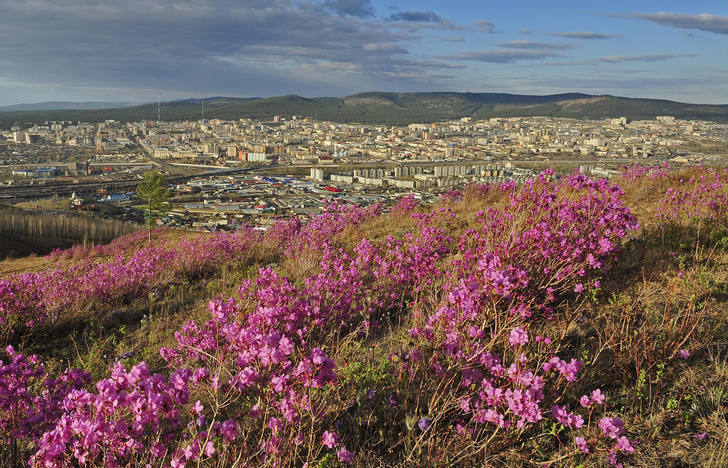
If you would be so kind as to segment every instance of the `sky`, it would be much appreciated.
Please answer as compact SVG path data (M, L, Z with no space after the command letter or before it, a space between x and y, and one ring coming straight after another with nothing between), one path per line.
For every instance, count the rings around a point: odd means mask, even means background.
M121 101L148 102L217 96L264 97L294 94L306 97L342 96L369 91L413 92L424 91L486 92L543 95L572 92L666 99L691 103L728 104L728 0L656 1L531 0L511 1L471 0L15 0L0 0L0 106L48 101Z

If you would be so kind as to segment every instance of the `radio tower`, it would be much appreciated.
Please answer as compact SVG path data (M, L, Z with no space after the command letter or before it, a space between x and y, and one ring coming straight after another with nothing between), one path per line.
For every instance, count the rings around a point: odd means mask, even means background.
M201 117L203 121L204 119L204 97L201 101L202 107L202 115Z
M160 96L158 93L158 117L157 121L161 121L161 115L160 100Z

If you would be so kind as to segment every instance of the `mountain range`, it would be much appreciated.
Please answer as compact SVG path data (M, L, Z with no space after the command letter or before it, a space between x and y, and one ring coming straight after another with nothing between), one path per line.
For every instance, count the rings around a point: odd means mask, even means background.
M158 107L157 102L133 106L129 103L45 103L0 108L0 128L7 128L15 124L29 124L52 120L63 120L97 122L109 119L120 121L157 120L158 110L161 120L198 120L202 118L204 101L204 118L231 120L246 118L266 120L278 115L285 118L296 116L338 122L356 122L368 124L397 124L424 123L470 117L477 120L498 117L526 117L539 116L582 119L598 119L624 117L634 120L652 119L660 115L670 115L679 119L728 122L728 105L689 104L665 100L574 93L539 96L495 93L422 92L416 93L368 92L342 97L307 98L295 95L260 98L215 97L164 102Z
M101 109L106 109L127 107L138 106L144 104L143 102L113 102L93 101L81 102L59 101L46 101L42 102L29 104L24 103L20 104L0 107L0 113L34 111L63 110L78 110Z

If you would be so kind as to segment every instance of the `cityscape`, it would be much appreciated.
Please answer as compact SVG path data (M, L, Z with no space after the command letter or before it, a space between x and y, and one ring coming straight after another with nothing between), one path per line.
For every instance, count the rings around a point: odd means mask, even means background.
M279 218L317 214L332 199L358 204L390 203L407 194L428 201L441 192L470 183L501 183L510 180L520 183L549 167L557 168L560 176L578 170L593 177L610 178L633 164L714 165L723 163L728 152L728 125L702 121L688 121L662 115L653 120L631 121L623 117L594 121L540 117L524 118L494 118L482 121L466 118L445 122L391 126L334 123L294 116L277 116L269 121L241 120L153 121L122 123L111 120L97 124L67 121L51 121L24 128L17 126L2 134L0 145L0 198L28 206L28 198L56 197L60 213L93 202L110 203L128 208L119 214L125 219L136 219L128 207L142 203L131 196L143 173L154 170L166 173L175 191L168 214L156 221L160 225L215 229L245 222L263 226Z

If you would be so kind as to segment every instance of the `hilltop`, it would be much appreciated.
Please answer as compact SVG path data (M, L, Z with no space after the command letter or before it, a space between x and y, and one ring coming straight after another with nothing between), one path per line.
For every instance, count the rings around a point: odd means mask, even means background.
M131 466L340 466L582 466L725 466L728 462L728 323L725 306L728 299L728 173L724 170L633 167L614 181L592 180L578 173L557 179L551 170L525 184L475 185L445 194L432 205L407 196L388 212L379 206L332 205L308 222L281 221L264 232L244 228L232 233L198 234L160 229L149 244L143 231L118 238L110 244L58 250L43 259L15 260L1 271L25 271L0 278L0 332L7 356L0 365L0 433L11 442L0 449L3 466Z
M337 122L358 122L368 124L399 124L422 123L463 118L484 119L498 117L522 117L539 116L582 119L598 119L624 117L635 120L652 119L660 115L669 115L680 119L728 122L728 105L703 105L682 103L665 100L629 98L604 95L598 96L575 93L539 96L491 93L467 93L445 92L410 93L369 92L343 97L308 98L292 95L264 98L242 98L220 97L175 101L162 103L160 112L162 120L197 120L202 117L202 101L204 101L204 118L231 120L244 118L268 120L277 115L289 118L293 115ZM15 111L0 111L0 127L7 128L15 123L33 124L49 120L61 120L99 122L109 119L125 122L130 121L157 120L157 103L138 106L110 109Z

